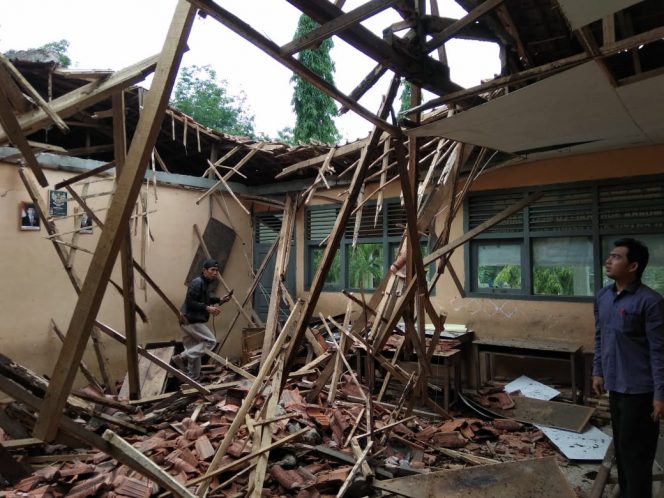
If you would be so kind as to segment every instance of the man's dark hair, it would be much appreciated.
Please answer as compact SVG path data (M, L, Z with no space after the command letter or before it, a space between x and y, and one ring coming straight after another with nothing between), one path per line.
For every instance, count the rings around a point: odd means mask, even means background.
M638 266L636 272L638 278L640 279L649 261L649 251L647 247L638 240L631 238L622 238L614 242L615 247L627 247L627 256L629 263L637 262Z

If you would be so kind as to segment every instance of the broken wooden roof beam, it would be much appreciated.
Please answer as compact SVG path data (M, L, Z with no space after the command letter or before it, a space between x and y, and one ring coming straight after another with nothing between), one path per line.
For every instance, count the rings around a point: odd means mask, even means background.
M128 154L123 174L119 179L117 188L109 209L105 228L101 234L89 268L95 269L86 275L66 336L65 343L53 371L52 380L35 427L35 435L46 440L52 439L57 431L58 423L67 394L71 389L77 366L84 351L87 340L101 302L124 235L124 231L139 193L150 155L161 127L165 110L175 79L177 69L186 46L186 40L194 20L196 9L184 0L179 0L157 66L154 79L145 101Z
M306 308L296 326L291 346L291 352L286 363L287 369L291 368L292 358L295 347L301 340L312 316L326 278L346 227L347 222L350 217L355 203L363 187L368 165L370 163L369 154L378 144L382 134L377 125L373 130L366 146L362 151L360 162L355 170L348 195L342 205L327 243L310 287ZM389 112L396 95L399 84L399 78L394 77L379 112L379 117L384 118Z
M0 54L0 64L13 78L25 92L49 117L58 128L64 133L68 133L69 129L65 122L62 119L50 106L8 59L4 55Z
M5 91L6 85L0 85L0 121L8 139L18 148L22 155L25 162L31 170L37 180L42 187L48 186L48 181L37 160L31 147L28 142L24 133L21 128L18 120L12 109L9 99ZM0 66L0 76L5 75L3 68Z
M201 10L253 44L294 72L318 89L322 91L381 129L397 136L401 132L397 127L389 123L383 118L376 116L358 103L350 99L335 87L317 75L293 57L286 57L281 55L281 51L279 46L233 14L210 0L188 0Z
M393 5L398 0L373 0L367 2L352 10L322 25L281 47L281 54L284 56L290 56L300 51L310 47L343 30L354 24L361 22Z
M453 103L503 87L550 76L594 59L584 52L574 55L504 76L499 77L473 87L452 92L430 100L418 106L411 108L406 112L424 111L445 104ZM645 32L599 47L600 53L598 58L605 58L664 38L664 27L658 27Z
M154 55L126 68L118 71L100 81L95 81L61 96L49 102L50 108L62 118L66 118L103 100L119 89L128 87L142 80L149 74L154 71L159 55ZM18 124L24 134L29 135L49 125L51 118L41 109L37 109L18 116ZM5 142L8 138L6 130L0 130L0 143Z
M277 251L271 287L266 320L264 338L262 347L261 366L268 355L276 338L278 327L279 308L281 300L282 289L280 282L285 278L289 261L289 257L297 208L295 200L292 196L287 196L285 203L278 240Z
M336 35L377 62L386 65L397 74L406 78L417 85L439 95L443 95L452 91L461 90L460 86L452 82L449 78L449 67L424 54L412 54L412 50L406 41L396 38L392 39L394 47L360 24L350 26ZM313 0L287 0L293 5L320 24L324 24L345 14L342 10L330 2L320 2Z

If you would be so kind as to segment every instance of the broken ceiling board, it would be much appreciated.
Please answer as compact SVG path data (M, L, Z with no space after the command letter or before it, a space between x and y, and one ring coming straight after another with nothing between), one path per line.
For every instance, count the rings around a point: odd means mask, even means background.
M558 0L561 9L568 21L572 30L575 30L592 22L601 19L642 1L643 0L605 0L592 2L588 1L570 0Z
M157 395L162 393L165 385L165 382L168 372L156 364L146 357L140 356L138 363L138 367L140 391L140 398L146 398ZM150 349L149 352L158 357L166 363L169 363L174 351L174 347L170 346L169 347ZM127 376L126 375L118 396L121 399L129 399L129 385Z
M223 223L211 217L203 234L203 240L212 257L217 260L219 267L219 275L223 274L224 268L230 254L236 235L235 231ZM186 278L185 285L200 274L203 263L206 258L204 250L199 246L193 260Z
M535 425L539 425L577 432L582 432L594 412L594 408L573 404L533 399L521 396L513 396L512 399L515 404L514 408L503 410L492 407L490 411L503 417L507 418L511 418L518 421Z
M598 64L589 62L558 74L449 118L444 118L406 132L412 136L441 136L506 152L525 154L529 151L560 148L573 149L576 144L590 143L598 148L606 148L620 144L644 144L652 142L641 128L639 121L654 122L662 114L657 112L658 104L652 111L648 108L640 109L638 115L631 114L621 99L621 94L611 85ZM636 102L660 102L664 96L664 86L651 85L641 86L640 98L633 97L632 92L624 93Z
M490 496L494 498L529 498L535 496L539 498L571 498L576 496L565 479L554 458L527 460L436 472L381 481L377 480L373 482L373 487L411 498L425 498L441 496L448 498L477 498Z
M511 393L519 391L521 395L531 398L543 400L550 400L561 394L560 392L548 386L523 375L518 378L505 385L504 389L507 393Z
M643 80L618 87L616 91L629 113L638 124L639 127L652 143L664 143L664 108L664 73L644 80Z
M537 426L558 449L570 460L602 460L604 457L610 445L612 438L596 427L589 424L585 431L579 433L541 426Z

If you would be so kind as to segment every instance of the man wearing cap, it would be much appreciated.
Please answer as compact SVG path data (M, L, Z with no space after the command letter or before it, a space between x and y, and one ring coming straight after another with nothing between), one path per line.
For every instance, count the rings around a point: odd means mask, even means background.
M230 300L230 294L222 298L210 296L210 285L215 279L219 271L217 261L213 259L208 259L203 264L202 274L191 281L188 286L185 300L181 308L181 329L183 337L182 341L184 348L183 352L173 357L172 361L180 370L185 370L190 377L195 379L199 378L201 367L201 358L205 349L212 349L216 343L216 338L206 324L210 315L216 316L220 313L220 309L217 305L222 304Z

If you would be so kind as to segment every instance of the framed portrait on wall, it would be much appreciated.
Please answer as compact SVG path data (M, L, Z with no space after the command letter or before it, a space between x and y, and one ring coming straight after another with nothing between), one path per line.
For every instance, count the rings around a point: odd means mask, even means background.
M26 202L21 202L19 210L20 224L20 230L31 231L40 231L40 220L34 205L34 203Z
M67 216L68 206L68 194L66 191L52 190L48 190L49 210L49 216L58 217L62 217Z
M78 218L79 224L79 233L84 234L93 234L93 229L92 220L84 210Z

